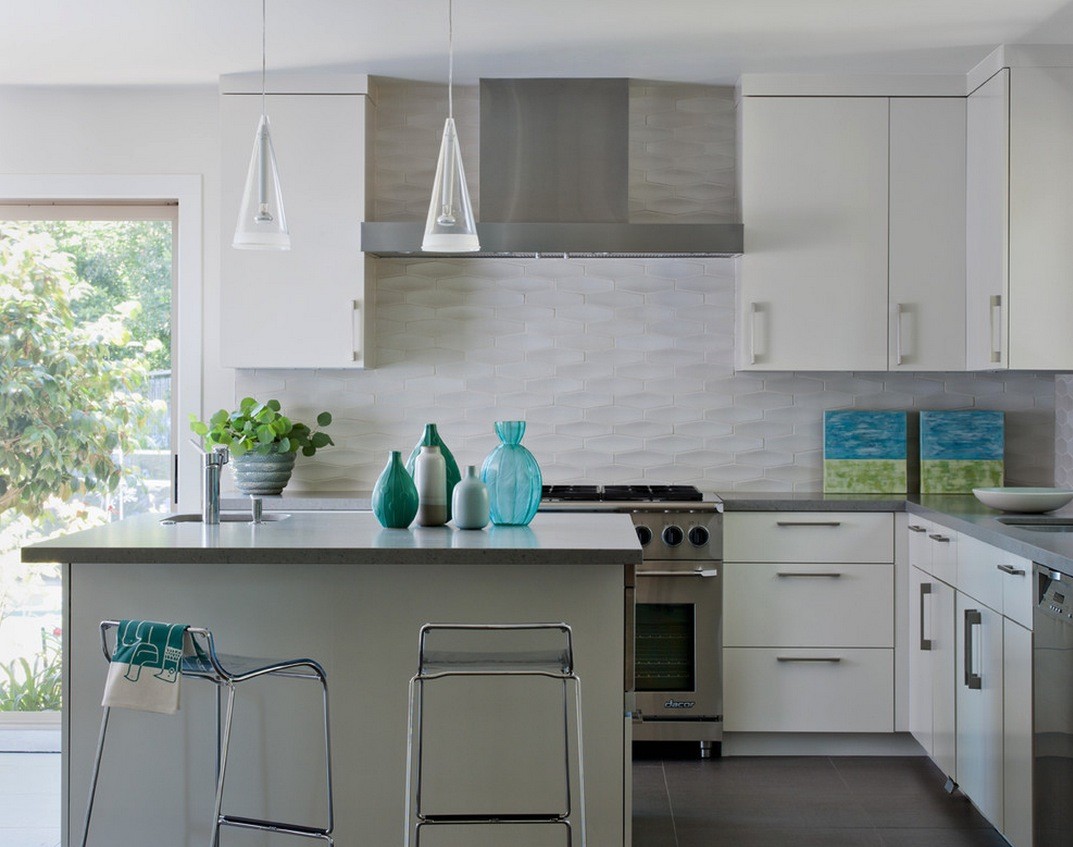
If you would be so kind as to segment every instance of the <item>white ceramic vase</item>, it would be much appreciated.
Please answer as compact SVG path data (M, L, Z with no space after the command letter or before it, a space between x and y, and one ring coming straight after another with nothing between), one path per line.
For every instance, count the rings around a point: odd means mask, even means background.
M452 512L455 525L461 530L479 530L486 526L489 520L490 505L487 487L478 477L476 465L469 465L461 479L454 487L452 503Z
M414 481L417 489L419 502L416 521L419 526L440 526L445 524L448 518L446 464L438 446L421 446L421 451L415 460L414 469Z

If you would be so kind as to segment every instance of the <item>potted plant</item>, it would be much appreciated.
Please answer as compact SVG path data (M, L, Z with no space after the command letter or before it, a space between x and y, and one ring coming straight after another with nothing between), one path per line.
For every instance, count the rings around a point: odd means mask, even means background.
M211 416L207 423L190 414L190 428L204 439L207 446L223 445L228 447L232 455L236 486L240 493L250 495L278 495L289 481L298 452L311 457L320 449L335 444L330 436L303 423L292 420L282 413L279 401L272 398L263 404L250 396L240 400L238 409L231 411L221 409ZM332 415L325 411L316 417L317 427L326 427L332 422Z

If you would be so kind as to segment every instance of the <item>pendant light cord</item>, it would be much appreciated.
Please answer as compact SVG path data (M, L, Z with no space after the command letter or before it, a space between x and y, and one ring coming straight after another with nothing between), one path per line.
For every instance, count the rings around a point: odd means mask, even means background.
M262 116L266 115L266 0L262 0Z
M448 0L448 25L449 47L449 67L448 90L448 114L449 118L453 119L453 0Z

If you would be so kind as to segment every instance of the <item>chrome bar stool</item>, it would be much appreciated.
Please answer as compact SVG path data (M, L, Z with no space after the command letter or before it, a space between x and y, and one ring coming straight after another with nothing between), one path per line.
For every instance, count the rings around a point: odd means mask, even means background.
M431 826L512 824L563 826L568 847L572 846L576 807L580 846L586 845L582 713L580 680L575 671L571 629L566 623L463 624L429 623L420 627L417 674L410 679L406 779L407 809L404 847L419 847L422 828ZM559 683L561 691L565 794L560 808L523 812L426 812L422 804L422 772L424 764L424 710L425 686L435 681L455 677L542 677ZM569 699L572 691L577 742L571 747ZM577 768L576 787L571 777L572 764ZM527 637L535 636L538 643L527 643Z
M208 629L189 627L187 631L195 644L197 655L181 657L180 671L183 676L208 680L216 686L216 782L211 847L218 847L221 827L226 826L264 831L320 840L333 845L334 815L328 693L325 671L319 663L309 658L282 659L263 659L217 653L213 634ZM264 676L309 679L320 683L323 703L327 825L319 827L221 813L231 733L236 687L241 683ZM81 844L86 847L111 708L104 707L95 757ZM119 627L119 621L107 620L100 624L102 648L106 659L111 662L113 649L109 642L109 632ZM222 694L226 687L227 693L226 710L222 704Z

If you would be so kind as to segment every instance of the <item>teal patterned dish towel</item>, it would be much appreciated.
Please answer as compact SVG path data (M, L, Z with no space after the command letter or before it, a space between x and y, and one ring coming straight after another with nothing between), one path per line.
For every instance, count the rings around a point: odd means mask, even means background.
M137 620L121 620L118 628L116 643L106 680L102 705L106 707L120 707L169 714L178 712L182 661L184 655L194 655L195 646L188 632L189 625Z

